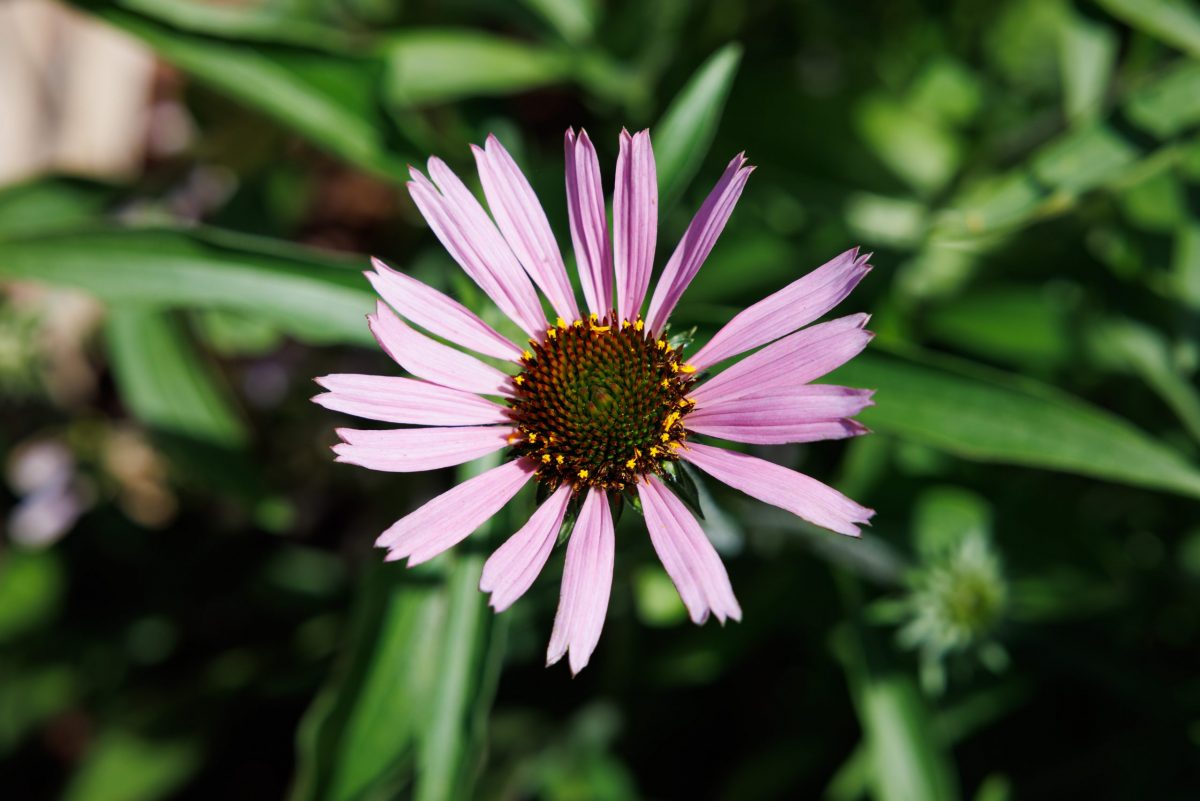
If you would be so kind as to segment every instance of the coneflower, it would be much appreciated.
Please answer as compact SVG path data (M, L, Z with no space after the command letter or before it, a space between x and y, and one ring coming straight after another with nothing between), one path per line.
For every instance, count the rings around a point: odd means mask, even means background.
M623 492L638 497L652 543L694 621L740 619L741 611L721 560L689 510L667 485L666 473L682 461L747 494L833 531L853 536L874 513L813 478L764 460L700 442L697 436L756 444L794 443L854 436L866 431L851 418L871 403L871 391L811 383L859 353L868 344L867 315L853 315L805 328L843 300L869 270L866 257L852 249L740 313L696 352L686 356L666 335L668 317L717 241L753 169L740 154L729 163L668 261L646 307L657 236L657 180L649 133L621 134L613 203L613 235L610 239L598 158L585 132L566 132L566 191L571 233L586 310L581 312L545 213L516 163L493 135L474 153L491 216L442 160L430 158L427 176L413 169L410 195L446 249L487 295L529 338L518 346L452 298L375 260L369 279L382 299L368 323L382 348L414 378L335 374L317 380L327 391L313 399L325 407L365 418L416 427L382 430L339 429L338 460L381 471L422 471L455 465L505 449L506 462L449 490L393 524L377 541L391 560L426 561L468 537L533 480L543 485L545 499L529 519L486 562L480 583L497 612L506 609L530 587L550 556L569 508L578 509L567 547L560 600L547 655L548 665L568 654L573 673L585 667L600 637L611 589L614 553L613 500ZM706 381L702 376L720 363L760 348ZM465 351L511 362L510 374ZM539 290L555 313L548 323ZM442 344L411 325L463 348Z

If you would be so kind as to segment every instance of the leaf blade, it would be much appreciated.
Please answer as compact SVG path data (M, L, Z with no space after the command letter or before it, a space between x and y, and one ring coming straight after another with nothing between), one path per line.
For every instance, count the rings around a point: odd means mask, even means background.
M878 389L877 405L863 412L862 421L873 429L938 448L968 459L1050 469L1200 498L1200 471L1178 454L1124 420L1047 386L994 371L964 368L955 360L866 354L832 374L829 381Z
M683 193L708 153L741 60L742 48L738 43L729 43L709 57L693 75L676 96L653 129L656 166L662 207L666 208Z

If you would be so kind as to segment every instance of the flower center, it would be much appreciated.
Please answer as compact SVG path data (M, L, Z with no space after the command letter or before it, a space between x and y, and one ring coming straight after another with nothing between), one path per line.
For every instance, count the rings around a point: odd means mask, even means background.
M521 360L524 370L514 378L516 393L510 403L517 428L512 444L517 453L537 460L539 479L554 488L565 482L578 489L586 486L622 490L643 474L660 472L662 463L678 459L675 453L686 435L682 421L695 404L686 396L694 380L694 369L681 361L680 352L665 340L650 338L641 319L615 324L615 312L602 321L596 316L568 324L560 318L541 343L531 341Z

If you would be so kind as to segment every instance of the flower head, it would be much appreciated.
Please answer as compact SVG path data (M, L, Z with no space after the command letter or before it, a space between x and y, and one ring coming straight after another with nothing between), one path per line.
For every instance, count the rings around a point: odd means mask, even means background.
M427 175L412 169L411 197L449 253L528 340L519 346L456 301L376 260L368 277L382 299L368 322L380 345L413 378L334 374L317 380L327 391L313 399L329 409L411 427L386 430L339 430L338 460L377 470L403 472L437 469L505 450L510 460L441 494L391 526L377 541L391 560L426 561L468 537L531 481L542 483L547 497L524 525L487 560L480 583L497 612L509 607L529 588L549 558L570 506L579 508L566 553L560 602L547 656L550 664L568 654L572 672L585 666L599 639L610 593L615 545L611 503L619 493L637 494L652 543L694 621L740 619L741 611L719 557L691 513L664 480L669 463L685 462L734 487L833 531L855 536L874 513L812 478L763 460L698 441L700 436L754 444L793 443L856 436L866 430L850 418L872 403L870 391L810 383L859 353L870 339L864 314L806 327L843 300L868 271L867 257L852 249L737 315L701 349L688 355L667 336L670 314L714 246L753 169L741 153L731 161L672 253L647 304L657 236L657 182L649 132L620 135L610 235L598 159L586 132L566 132L566 202L586 313L581 312L545 213L516 163L493 135L474 152L490 215L456 175L438 158L430 158ZM759 349L711 378L705 376L721 361ZM465 351L510 363L503 371ZM460 347L441 344L412 325ZM554 312L548 321L539 291Z

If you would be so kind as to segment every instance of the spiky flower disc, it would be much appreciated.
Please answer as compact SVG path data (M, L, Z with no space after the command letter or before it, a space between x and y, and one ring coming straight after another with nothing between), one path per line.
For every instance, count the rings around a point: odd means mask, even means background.
M521 360L523 371L515 377L516 395L510 402L517 428L514 438L514 452L534 458L538 466L537 477L553 490L565 482L577 490L587 486L621 491L645 474L661 472L662 462L676 459L675 452L686 435L682 419L695 404L686 397L695 372L665 339L650 336L641 318L615 324L615 312L600 320L597 315L568 324L562 320L547 331L544 341L532 340Z

